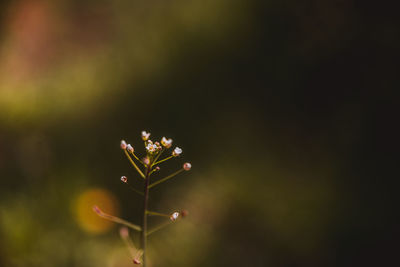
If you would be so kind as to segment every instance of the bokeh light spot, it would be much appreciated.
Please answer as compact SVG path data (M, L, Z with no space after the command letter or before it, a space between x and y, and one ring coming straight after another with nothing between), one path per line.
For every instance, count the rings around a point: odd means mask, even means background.
M81 228L87 232L97 234L106 232L111 229L114 225L114 223L101 218L93 211L93 206L96 205L100 207L103 211L114 216L118 216L119 210L119 206L115 196L110 192L104 189L98 188L91 188L81 193L76 199L74 207L75 212L77 221Z

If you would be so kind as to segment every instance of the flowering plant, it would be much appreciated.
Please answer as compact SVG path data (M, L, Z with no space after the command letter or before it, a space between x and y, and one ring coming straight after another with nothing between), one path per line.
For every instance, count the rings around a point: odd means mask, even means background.
M178 147L174 148L170 155L160 160L159 157L172 146L172 139L162 138L160 142L154 142L150 140L150 133L143 131L142 136L146 152L146 156L140 160L138 156L135 153L133 146L122 140L120 145L125 154L132 165L143 179L144 183L143 191L137 190L130 185L126 176L121 177L122 182L130 186L133 191L143 196L144 200L143 205L142 221L141 225L134 224L117 217L104 213L98 206L94 206L93 210L101 217L108 220L124 225L120 230L121 237L130 249L133 259L133 264L141 264L145 267L146 265L146 250L147 236L161 229L172 222L176 221L180 218L185 217L188 213L184 210L179 212L175 211L170 214L166 214L148 210L149 194L149 189L166 181L184 171L189 171L191 168L191 164L187 162L183 164L182 168L175 172L167 176L152 183L150 183L150 178L152 174L160 170L159 164L172 158L179 157L182 153L182 149ZM155 228L150 230L147 229L147 216L160 216L169 218L166 222ZM140 249L136 249L135 245L129 236L129 232L127 227L140 232ZM144 167L140 168L135 162L135 161L136 161Z

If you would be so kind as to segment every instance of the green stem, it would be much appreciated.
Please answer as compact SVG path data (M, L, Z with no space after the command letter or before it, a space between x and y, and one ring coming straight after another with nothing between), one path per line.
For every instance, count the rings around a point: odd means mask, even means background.
M121 234L121 237L129 251L132 257L135 258L136 254L137 254L137 250L133 243L133 242L129 236L129 234L126 236L122 236Z
M105 219L124 225L137 231L142 231L142 228L139 226L131 223L122 219L105 213L96 206L95 205L94 210L98 215L99 216Z
M131 153L135 158L135 159L141 163L142 165L146 165L140 160L139 159L134 153L135 152Z
M141 240L141 248L143 252L143 267L146 267L146 245L147 221L147 211L149 192L149 185L151 168L149 165L146 169L145 181L144 190L144 201L143 212L142 229L140 238Z
M145 178L145 175L143 173L138 167L132 159L129 154L128 151L124 150L125 153L131 163L135 168L141 176L143 178Z
M181 169L172 174L168 176L153 183L148 187L149 189L169 179L175 176L185 170L183 169Z
M154 166L160 163L170 159L174 157L175 156L170 155L172 156L170 156L159 161L154 163L153 166Z
M128 183L126 183L132 191L133 191L138 194L142 196L144 196L143 192L140 191L136 189Z
M159 154L154 158L152 166L154 166L156 163L158 159L165 150L166 149L163 149L159 152L161 153L157 153Z
M164 228L165 227L171 224L173 222L169 221L167 221L163 223L151 230L147 232L147 236L148 236L153 233Z
M148 216L149 215L157 216L168 217L168 219L171 215L160 213L151 211L147 211Z

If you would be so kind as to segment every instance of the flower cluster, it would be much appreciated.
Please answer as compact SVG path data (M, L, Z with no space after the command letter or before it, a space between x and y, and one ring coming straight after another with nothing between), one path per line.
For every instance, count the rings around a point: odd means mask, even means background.
M173 141L171 138L167 139L166 137L162 137L160 142L157 141L153 143L153 141L149 139L150 134L143 130L142 134L142 138L145 142L145 146L148 156L153 157L155 156L166 149L167 149L171 148ZM182 149L178 147L175 147L171 154L174 157L178 157L182 153ZM126 145L126 149L131 149L133 154L133 147L132 150L130 144Z
M132 256L134 264L141 264L145 267L146 263L145 253L146 249L146 240L147 236L167 225L164 224L152 230L147 230L147 216L158 216L167 217L170 222L174 222L181 218L186 217L188 213L185 209L180 212L174 211L173 213L167 214L148 210L149 189L150 189L168 180L182 172L191 170L192 165L188 162L184 163L179 170L165 177L150 183L150 176L160 170L159 164L173 158L179 157L182 153L182 149L176 146L169 155L162 159L160 159L161 155L167 150L172 147L173 140L170 138L162 137L160 141L161 142L149 140L151 133L142 130L141 136L144 143L146 154L143 158L139 157L135 154L135 148L122 139L120 146L135 169L144 180L144 190L142 191L138 190L131 186L126 176L121 176L120 180L125 184L126 184L135 192L143 196L144 196L144 206L142 221L142 225L136 225L117 217L105 213L96 206L94 207L94 211L102 218L113 221L140 232L141 245L141 249L136 249L133 243L130 239L127 228L123 228L120 233L121 237L130 248L130 251L137 251ZM140 169L140 163L143 167Z
M161 151L162 149L162 148L159 142L155 142L153 145L153 142L150 140L149 140L145 143L147 144L146 147L147 152L151 155L155 154Z

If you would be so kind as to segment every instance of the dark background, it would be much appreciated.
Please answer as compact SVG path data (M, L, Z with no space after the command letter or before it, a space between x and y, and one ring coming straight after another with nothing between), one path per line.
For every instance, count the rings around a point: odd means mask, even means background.
M188 218L149 237L149 259L152 266L392 266L399 265L398 163L395 159L398 119L395 115L398 99L393 93L398 87L399 28L397 24L398 10L388 2L339 0L335 1L178 0L160 1L38 1L21 0L0 2L0 266L132 266L131 261L119 236L117 227L103 224L91 211L92 202L111 201L110 211L138 224L140 216L141 199L120 182L119 177L126 174L137 188L141 184L119 147L120 140L125 139L142 152L141 130L151 131L153 140L163 136L172 137L176 145L183 148L183 157L164 165L159 175L174 171L185 161L192 162L193 170L165 183L152 191L151 208L167 212L186 207L190 213Z

